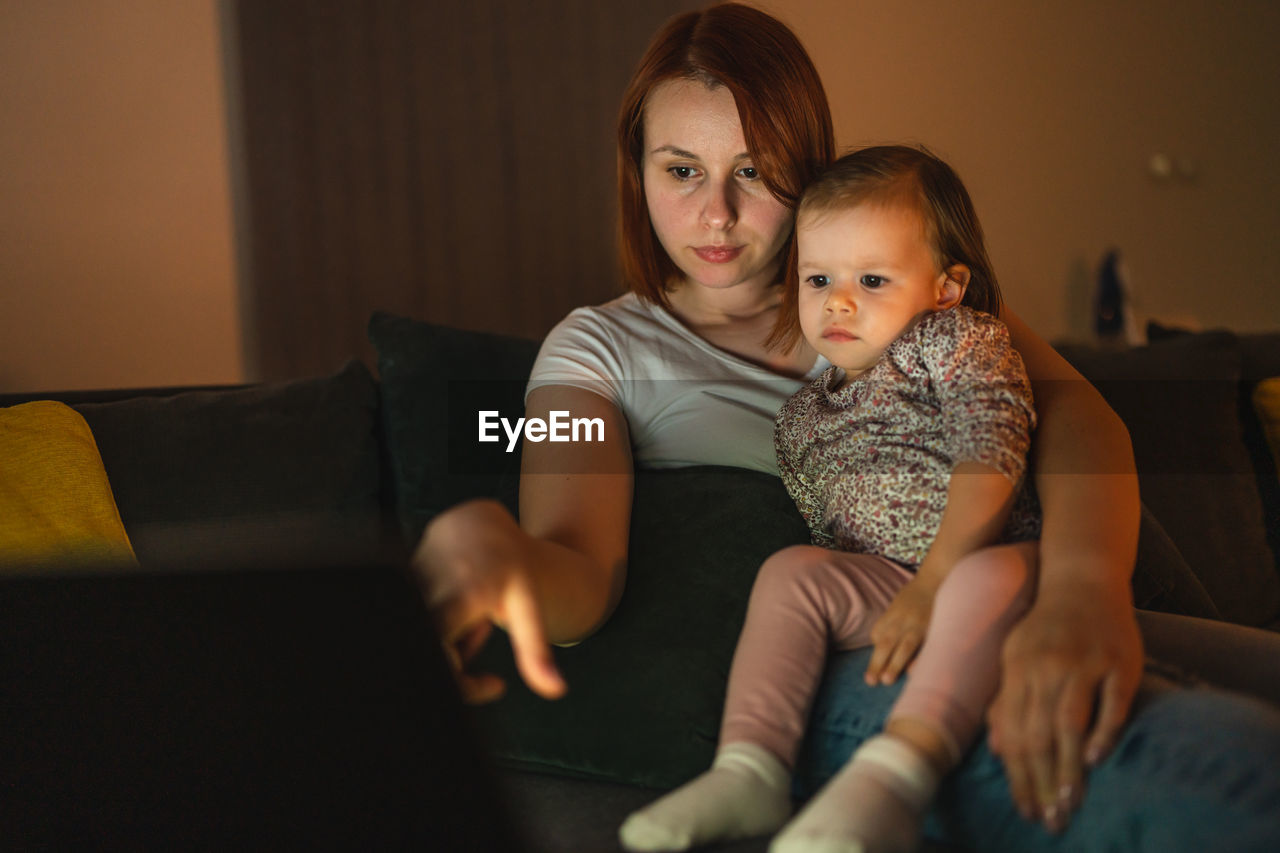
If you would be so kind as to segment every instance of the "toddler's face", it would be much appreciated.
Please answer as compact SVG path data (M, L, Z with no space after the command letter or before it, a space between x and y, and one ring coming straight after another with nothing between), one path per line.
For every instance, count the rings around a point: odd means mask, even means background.
M963 294L963 286L940 269L925 237L923 222L917 212L908 205L867 202L849 209L803 214L797 222L799 314L802 333L811 346L844 371L849 379L872 367L886 348L926 313L955 305Z

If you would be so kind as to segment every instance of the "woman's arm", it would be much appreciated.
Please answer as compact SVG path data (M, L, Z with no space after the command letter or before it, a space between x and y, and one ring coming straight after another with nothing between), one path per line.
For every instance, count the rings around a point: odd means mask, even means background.
M1002 657L1002 684L988 717L992 747L1004 760L1014 798L1025 815L1042 818L1051 828L1061 828L1082 794L1082 768L1099 760L1116 740L1141 676L1142 646L1133 612L1130 579L1136 556L1139 512L1138 487L1127 429L1096 390L1041 338L1007 308L1002 315L1032 381L1039 420L1032 451L1036 485L1043 512L1039 589L1033 608L1007 638Z
M564 386L545 386L530 393L524 417L547 419L551 411L566 412L570 418L602 419L605 441L536 442L526 439L523 446L519 525L503 505L491 500L472 500L440 514L427 528L412 561L426 582L428 599L464 697L474 703L498 698L505 686L496 675L466 672L467 662L481 649L494 624L509 631L520 674L532 689L549 698L559 697L566 688L554 664L548 643L570 643L583 639L604 623L620 599L624 583L632 495L633 471L626 421L613 403L590 391Z

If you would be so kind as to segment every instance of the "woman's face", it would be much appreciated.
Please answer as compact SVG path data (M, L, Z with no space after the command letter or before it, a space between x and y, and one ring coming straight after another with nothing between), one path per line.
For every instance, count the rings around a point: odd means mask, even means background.
M793 213L771 194L756 171L747 148L734 97L726 87L709 88L700 81L680 80L661 83L650 92L644 111L643 183L650 219L661 245L687 280L713 289L745 284L763 287L777 282L781 251L793 227Z

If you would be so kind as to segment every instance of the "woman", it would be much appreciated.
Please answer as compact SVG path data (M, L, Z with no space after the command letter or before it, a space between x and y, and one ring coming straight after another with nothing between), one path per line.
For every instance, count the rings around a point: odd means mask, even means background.
M624 591L634 465L702 462L762 467L772 455L772 415L788 395L825 366L805 343L780 351L767 343L777 321L780 276L790 247L795 200L816 169L834 158L834 140L826 97L807 54L786 26L750 7L726 4L675 18L656 35L625 93L619 121L618 160L623 268L633 293L598 308L577 310L548 336L530 381L527 416L546 418L552 409L604 420L607 441L587 444L525 443L518 523L494 501L471 501L442 514L429 526L415 555L465 697L475 702L496 698L504 687L496 677L465 670L495 623L510 632L520 674L536 692L552 699L565 691L547 644L583 641L606 621ZM1138 530L1137 486L1127 432L1096 391L1008 309L1001 314L1033 380L1040 421L1032 452L1044 517L1041 546L1041 597L1010 635L1002 651L1003 683L989 717L991 745L1005 772L992 774L990 752L968 762L941 796L962 839L982 846L1013 823L1018 845L1053 837L1009 815L1011 800L1022 814L1060 831L1084 795L1084 767L1095 764L1110 783L1103 795L1115 804L1133 780L1115 760L1102 762L1118 736L1141 679L1142 649L1129 589ZM734 439L697 447L696 432L650 413L703 405L709 395L690 394L647 407L633 379L688 379L663 385L672 389L717 382L775 398L772 408L757 398L735 407ZM863 658L836 663L817 710L889 705L896 692L862 687ZM840 725L832 738L811 743L819 765L839 766L863 735ZM1094 833L1115 832L1104 820ZM1083 810L1102 819L1104 809Z

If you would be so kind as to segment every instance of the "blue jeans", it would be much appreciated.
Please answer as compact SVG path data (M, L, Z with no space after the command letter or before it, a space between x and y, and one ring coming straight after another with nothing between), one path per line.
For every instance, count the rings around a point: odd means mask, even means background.
M981 738L958 769L943 784L925 830L927 837L982 851L1080 851L1086 853L1149 851L1268 851L1280 851L1280 708L1250 697L1202 687L1178 687L1163 678L1146 677L1130 718L1113 752L1087 776L1085 798L1065 832L1055 835L1020 816L1014 807L1001 763ZM833 654L817 698L796 771L796 795L806 799L835 774L864 739L878 732L901 687L868 687L863 680L871 649Z

